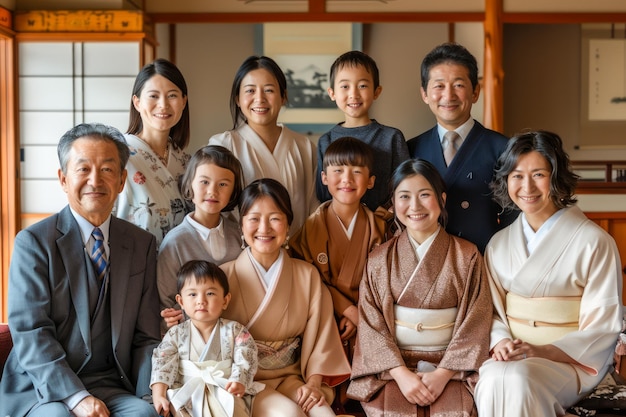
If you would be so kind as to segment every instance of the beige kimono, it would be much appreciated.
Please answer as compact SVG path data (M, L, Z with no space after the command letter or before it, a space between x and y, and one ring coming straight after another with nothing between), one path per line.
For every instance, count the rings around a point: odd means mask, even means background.
M532 357L521 361L501 362L489 360L480 369L480 380L476 390L476 400L480 417L493 417L501 415L500 409L506 408L508 416L550 416L563 415L565 409L575 403L599 383L612 363L615 344L622 325L622 279L619 253L612 237L584 215L576 206L565 209L529 257L522 225L522 215L510 226L494 235L484 252L494 305L494 315L491 333L490 348L505 338L514 338L507 317L507 294L511 293L529 299L550 297L554 299L579 298L578 325L570 332L551 343L580 364L573 365ZM542 317L541 322L548 323L553 321L554 317Z
M406 231L377 248L370 254L360 289L359 309L361 314L357 338L357 346L353 361L352 381L347 394L361 402L368 416L476 416L469 383L475 381L478 368L488 355L489 322L485 318L493 310L482 258L476 246L467 241L450 235L441 228L420 263ZM456 308L456 317L453 321L451 338L446 348L438 350L401 349L396 338L396 321L394 305L415 309L434 310ZM402 365L415 370L421 360L457 372L456 378L449 381L440 397L429 407L420 407L408 402L388 371Z
M347 379L350 373L350 367L345 357L334 320L330 295L322 282L316 269L308 263L290 258L284 253L282 268L275 282L266 290L252 262L250 251L246 250L235 260L221 266L228 276L232 298L224 317L244 323L259 346L259 366L255 380L266 384L266 391L272 388L295 402L297 388L304 384L311 375L322 375L324 384L321 389L330 405L333 398L332 387ZM279 415L265 399L266 394L257 398L254 405L254 415Z

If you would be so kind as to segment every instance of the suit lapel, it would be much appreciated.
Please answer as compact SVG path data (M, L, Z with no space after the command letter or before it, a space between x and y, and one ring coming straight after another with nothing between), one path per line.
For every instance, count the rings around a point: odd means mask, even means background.
M64 261L67 275L70 283L70 290L77 317L79 329L86 345L91 349L90 340L90 313L87 276L88 277L87 265L85 263L84 246L80 229L68 206L60 212L57 222L57 229L61 235L56 242L60 258Z
M109 274L110 286L111 322L112 332L112 342L114 348L119 338L123 320L129 279L131 277L132 247L133 240L127 237L120 220L113 216L110 223L109 241L110 255L110 270Z

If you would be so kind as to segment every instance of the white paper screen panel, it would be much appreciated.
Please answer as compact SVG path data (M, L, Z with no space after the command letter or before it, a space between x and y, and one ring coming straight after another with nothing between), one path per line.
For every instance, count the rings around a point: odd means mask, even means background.
M24 42L19 44L19 70L20 76L71 76L73 72L73 62L72 43L64 42Z
M140 55L139 43L135 42L97 42L83 43L83 67L85 76L110 76L114 75L119 76L130 76L134 79L138 71L140 63L139 59ZM127 93L131 92L128 89Z
M21 193L22 197L21 201L23 213L54 213L59 211L67 205L67 198L57 178L48 180L25 180L21 181Z

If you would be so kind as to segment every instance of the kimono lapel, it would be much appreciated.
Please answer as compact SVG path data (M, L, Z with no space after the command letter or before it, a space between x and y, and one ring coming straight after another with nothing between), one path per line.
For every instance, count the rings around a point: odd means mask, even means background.
M292 263L290 257L283 253L283 264L276 279L268 289L260 305L247 325L248 329L252 332L256 323L276 323L276 330L281 334L284 330L280 327L288 320L287 313L292 286ZM276 300L283 300L283 302L271 302ZM263 333L267 332L266 328Z
M539 244L530 256L526 255L526 245L522 228L522 216L520 215L514 224L515 228L510 231L509 240L510 248L520 248L511 252L511 267L513 271L517 271L512 280L510 291L519 295L536 296L543 296L548 277L555 271L555 265L562 257L570 245L562 243L573 241L580 228L587 219L576 207L566 208L559 219L554 223L552 230L558 230L558 233L548 233Z
M124 311L128 289L128 283L131 276L131 266L133 250L133 239L126 238L124 228L120 227L121 221L113 216L110 223L109 241L110 251L109 288L111 311L112 345L116 346L119 338L121 329L123 325Z
M425 302L431 298L430 294L434 285L439 279L446 259L449 246L450 236L441 228L424 257L415 268L414 267L410 274L404 275L409 271L403 271L403 277L409 277L402 289L401 293L397 300L398 305L415 308L423 308ZM411 252L416 261L415 251L409 240L406 230L398 241L398 249L399 257L406 253ZM407 262L407 267L414 262Z
M244 123L237 129L242 139L254 149L255 154L250 153L250 156L256 158L256 164L263 177L273 178L277 180L281 180L280 169L277 163L277 159L267 146L254 130L248 125ZM274 151L276 154L281 145L282 133L281 134Z
M360 282L362 277L362 273L367 255L369 242L367 238L367 232L369 229L369 224L363 208L359 208L355 227L351 239L347 239L347 237L339 224L339 230L330 231L331 234L342 235L345 240L339 244L344 245L340 270L338 275L335 280L338 284L338 288L345 294L349 294L354 281ZM358 294L350 294L352 298L358 298ZM339 221L335 215L335 221Z
M87 279L88 273L85 261L85 256L77 256L85 251L79 226L73 216L68 206L63 209L59 215L57 223L57 228L61 235L57 240L57 246L60 258L64 260L68 279L70 283L70 290L75 309L79 328L85 344L90 348L90 315L88 285Z

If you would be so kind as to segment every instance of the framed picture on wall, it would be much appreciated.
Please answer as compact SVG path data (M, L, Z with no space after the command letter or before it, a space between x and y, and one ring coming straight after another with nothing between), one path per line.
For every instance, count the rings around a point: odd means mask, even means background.
M281 112L278 121L287 125L293 130L308 134L323 133L329 130L337 123L343 121L343 115L326 93L330 85L330 67L336 58L343 53L352 50L362 50L362 25L350 23L268 23L257 26L256 53L268 56L275 60L284 72L287 80L288 103Z

